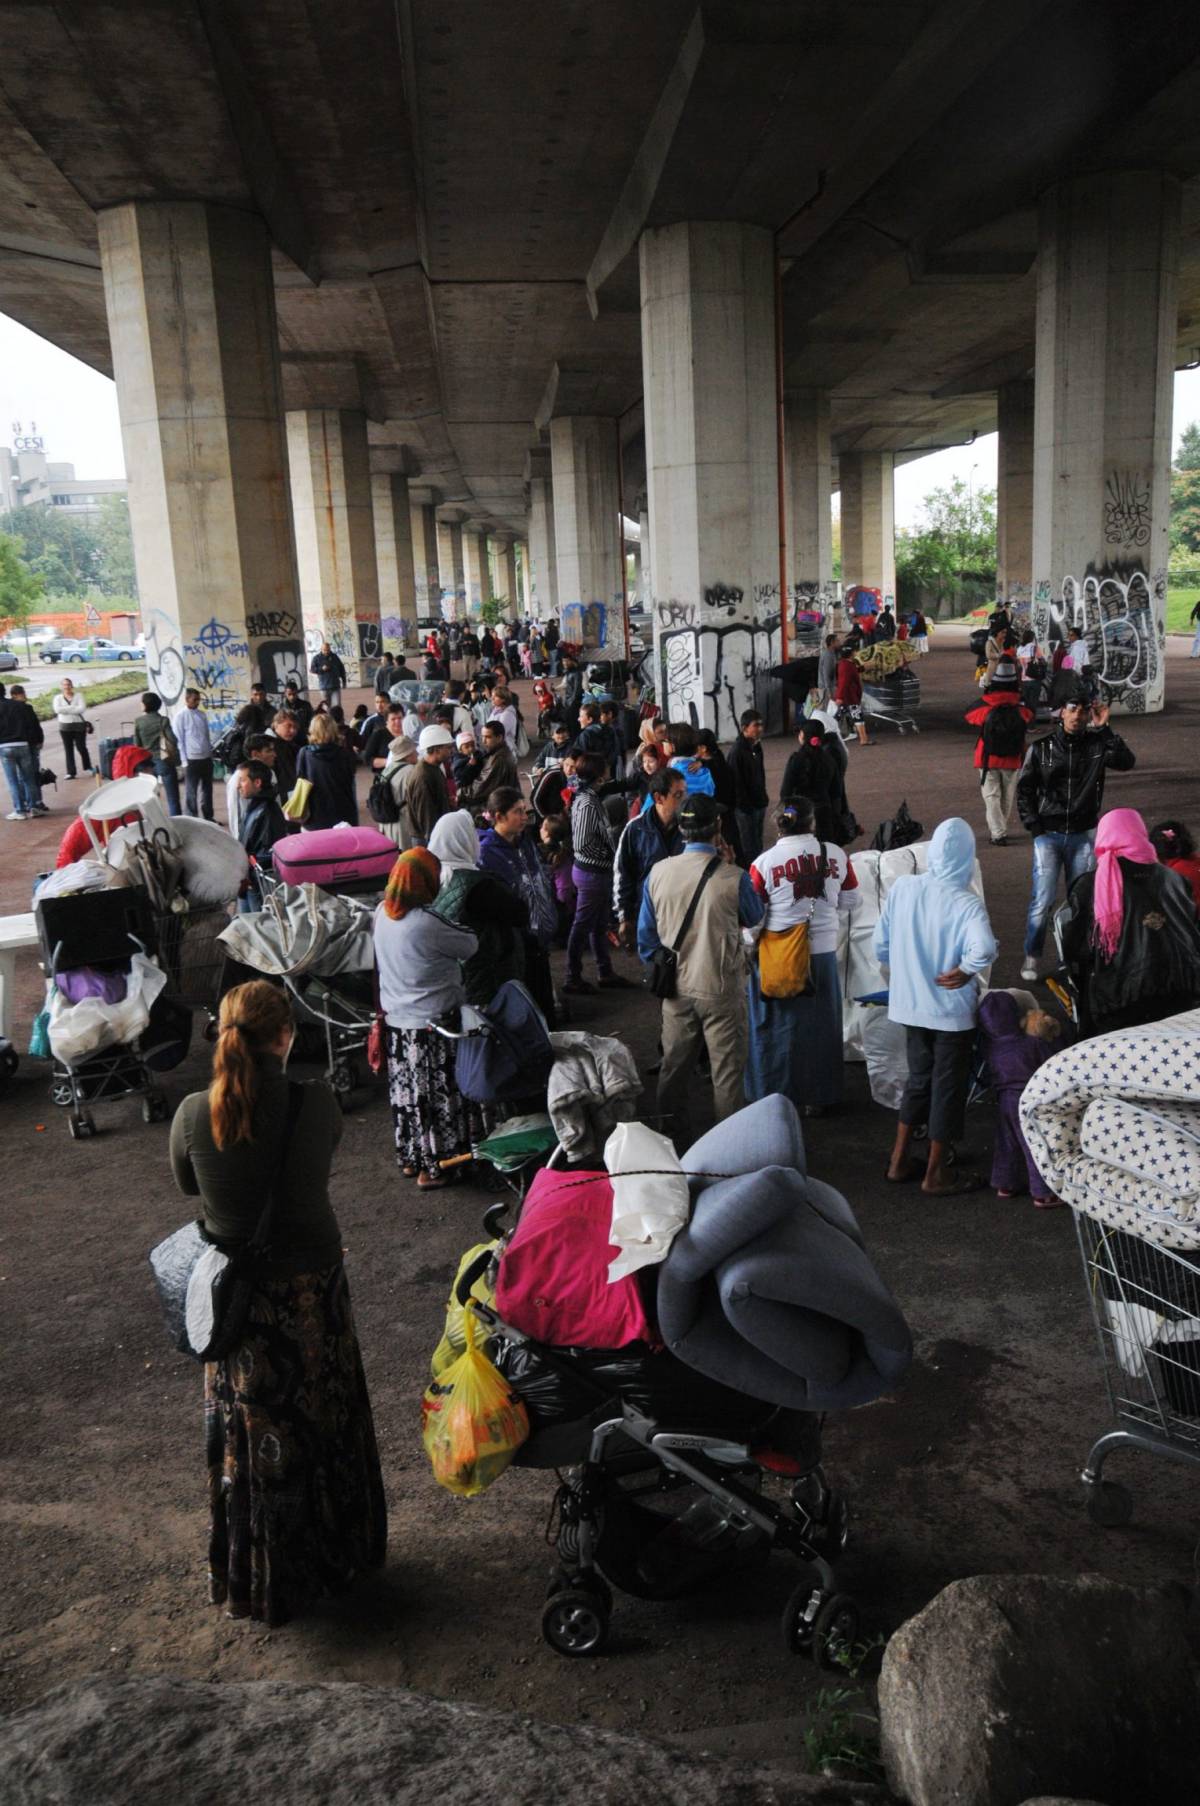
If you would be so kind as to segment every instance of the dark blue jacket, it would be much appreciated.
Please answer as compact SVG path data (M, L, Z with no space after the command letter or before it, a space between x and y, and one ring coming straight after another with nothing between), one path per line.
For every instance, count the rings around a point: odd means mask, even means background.
M645 881L653 867L662 859L682 852L684 843L677 825L664 830L651 800L650 806L623 830L614 861L614 910L619 920L637 920Z

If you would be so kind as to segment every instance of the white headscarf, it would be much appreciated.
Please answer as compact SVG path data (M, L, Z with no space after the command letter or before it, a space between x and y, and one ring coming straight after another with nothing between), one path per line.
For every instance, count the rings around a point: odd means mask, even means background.
M441 881L443 888L455 871L477 869L479 844L477 832L470 812L464 808L442 816L436 823L429 838L428 849L441 861Z

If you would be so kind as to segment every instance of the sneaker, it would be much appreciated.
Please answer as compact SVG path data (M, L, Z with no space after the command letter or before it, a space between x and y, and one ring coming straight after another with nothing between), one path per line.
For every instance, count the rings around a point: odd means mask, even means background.
M16 810L8 813L6 819L10 821L23 821L31 818L30 812L20 810Z
M992 836L990 844L995 847L1004 847L1008 845L1008 841L1007 836Z
M1020 977L1027 983L1037 982L1040 976L1036 960L1026 959L1021 968Z
M35 816L44 816L50 813L48 806L43 803L38 803L33 806L32 813Z

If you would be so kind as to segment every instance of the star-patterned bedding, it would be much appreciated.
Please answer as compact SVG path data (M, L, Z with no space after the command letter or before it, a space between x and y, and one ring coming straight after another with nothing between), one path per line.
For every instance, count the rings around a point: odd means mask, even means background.
M1021 1122L1036 1163L1058 1195L1073 1207L1103 1223L1181 1251L1200 1249L1200 1010L1191 1010L1157 1023L1090 1039L1055 1055L1029 1081L1020 1099Z

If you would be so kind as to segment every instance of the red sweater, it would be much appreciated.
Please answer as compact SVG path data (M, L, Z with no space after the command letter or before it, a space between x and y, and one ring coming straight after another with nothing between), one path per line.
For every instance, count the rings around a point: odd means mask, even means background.
M982 727L991 709L1001 706L1018 705L1023 720L1027 726L1033 722L1035 716L1031 710L1019 705L1017 691L989 691L978 706L967 712L965 719L968 724ZM1024 753L1017 756L992 755L988 761L988 769L1001 770L1019 770L1024 760ZM984 770L984 742L981 734L976 744L974 760L975 769Z
M853 658L843 658L838 662L835 700L840 704L851 706L861 703L863 694L860 672Z

